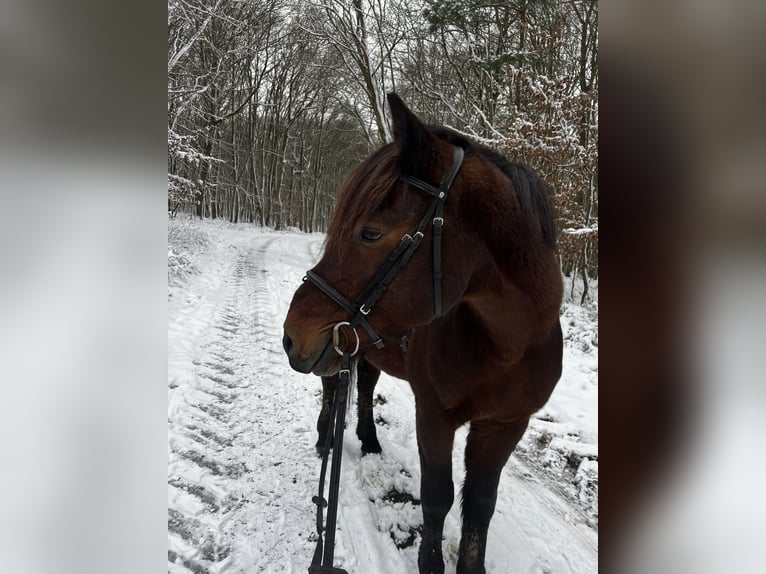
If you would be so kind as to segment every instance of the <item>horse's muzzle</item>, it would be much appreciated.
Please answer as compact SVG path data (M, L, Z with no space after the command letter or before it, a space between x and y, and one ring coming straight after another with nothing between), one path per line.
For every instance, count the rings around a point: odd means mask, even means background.
M299 351L295 342L286 329L285 330L282 343L285 351L288 357L291 368L301 373L307 374L312 373L318 376L327 376L335 374L339 369L339 358L333 348L331 338L329 334L324 344L320 344L315 351L307 355Z
M296 351L295 345L292 339L285 330L282 342L284 350L288 357L291 368L299 372L306 374L310 372L313 367L314 362L310 359L304 359L300 357Z

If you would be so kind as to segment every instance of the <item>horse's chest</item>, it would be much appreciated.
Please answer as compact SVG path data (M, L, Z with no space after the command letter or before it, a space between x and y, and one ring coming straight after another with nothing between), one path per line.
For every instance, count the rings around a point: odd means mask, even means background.
M392 344L388 344L382 350L372 349L366 356L367 360L373 365L382 371L392 376L402 379L406 379L405 354L399 346Z

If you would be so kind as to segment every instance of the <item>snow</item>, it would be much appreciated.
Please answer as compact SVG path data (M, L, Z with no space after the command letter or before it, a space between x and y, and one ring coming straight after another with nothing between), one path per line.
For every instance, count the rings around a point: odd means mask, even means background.
M282 323L293 294L305 272L319 257L325 236L211 221L177 219L169 220L168 281L168 571L172 573L202 572L306 572L315 548L315 507L310 499L316 492L320 462L314 448L321 387L318 377L292 372L281 349ZM597 572L597 487L598 483L597 378L598 344L595 307L563 306L562 319L566 344L563 376L550 402L535 418L504 471L488 539L487 573L588 573ZM363 456L355 432L355 409L349 409L344 445L335 562L351 574L416 573L421 517L418 459L412 394L407 383L383 374L377 387L375 413L383 454ZM446 521L444 535L446 572L455 572L460 530L459 493ZM464 426L456 435L452 464L456 489L463 481Z
M598 229L597 225L592 227L578 228L566 228L561 230L561 233L572 235L580 235L594 233L598 233Z

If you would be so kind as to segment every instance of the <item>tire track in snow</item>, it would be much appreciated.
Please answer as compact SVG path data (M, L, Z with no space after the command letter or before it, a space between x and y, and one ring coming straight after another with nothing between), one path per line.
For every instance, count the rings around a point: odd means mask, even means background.
M228 351L232 341L241 336L241 326L238 316L238 300L236 293L241 290L247 262L241 255L227 270L228 274L219 292L225 298L211 318L208 340L201 347L198 358L194 359L190 384L174 389L181 406L171 412L169 424L169 502L168 517L169 549L168 554L169 572L219 572L224 570L231 553L231 546L223 535L221 526L227 516L237 505L237 482L248 470L232 450L240 433L232 419L238 405L243 384L232 365L234 358Z
M313 418L318 410L318 381L291 372L281 349L281 321L295 285L284 286L285 279L271 274L267 266L284 260L288 267L305 266L306 256L294 257L296 246L315 255L315 247L277 234L263 234L229 255L236 260L230 265L219 266L227 277L217 290L212 290L219 308L211 314L205 343L199 345L189 373L171 375L169 430L169 572L287 572L306 567L314 548L309 540L313 525L311 495L314 479ZM298 513L306 520L293 520Z

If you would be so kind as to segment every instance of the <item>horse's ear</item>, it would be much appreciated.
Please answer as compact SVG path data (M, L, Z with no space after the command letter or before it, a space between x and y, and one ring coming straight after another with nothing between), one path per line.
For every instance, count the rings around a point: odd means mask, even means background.
M428 129L407 107L396 93L388 93L387 98L392 116L394 142L400 154L403 171L409 175L416 175L425 176L429 165L433 163L437 156L438 150L437 138Z

